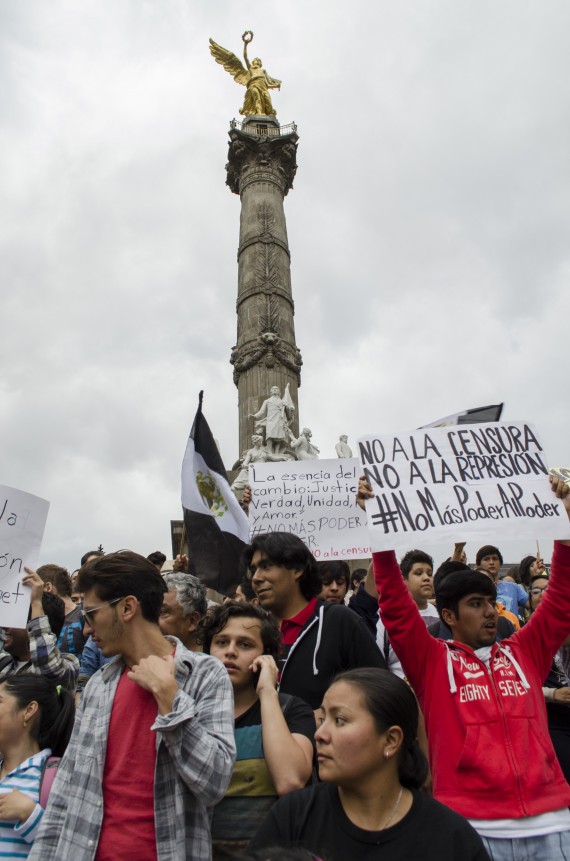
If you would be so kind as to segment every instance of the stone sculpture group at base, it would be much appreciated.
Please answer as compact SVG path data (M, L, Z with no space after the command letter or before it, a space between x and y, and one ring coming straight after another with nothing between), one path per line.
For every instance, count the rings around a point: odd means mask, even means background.
M249 415L249 419L255 419L254 432L251 438L251 448L244 452L239 463L240 471L231 486L234 491L242 491L248 483L248 469L250 464L270 462L280 462L290 460L314 460L319 458L320 450L312 443L312 431L308 428L303 428L297 439L289 426L296 410L289 393L289 385L286 388L282 399L279 387L273 386L268 397L257 412ZM335 449L338 458L352 458L352 452L347 443L348 436L341 435Z

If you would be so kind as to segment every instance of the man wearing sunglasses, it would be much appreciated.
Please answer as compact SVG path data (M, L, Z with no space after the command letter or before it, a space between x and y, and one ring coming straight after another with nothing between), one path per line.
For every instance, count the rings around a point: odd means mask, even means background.
M157 623L166 586L155 566L139 554L125 551L93 559L80 570L77 589L84 593L85 630L106 656L116 656L89 680L80 703L73 733L50 795L50 804L29 858L44 861L75 857L84 861L135 858L139 861L172 861L176 859L210 859L210 821L213 805L223 796L230 779L235 756L233 703L231 683L223 665L211 656L189 651L176 637L164 637Z

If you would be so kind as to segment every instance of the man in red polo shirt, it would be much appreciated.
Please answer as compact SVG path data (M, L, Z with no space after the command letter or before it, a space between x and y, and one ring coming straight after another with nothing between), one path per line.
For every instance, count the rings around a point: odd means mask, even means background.
M316 561L302 540L291 533L273 533L257 536L244 552L244 557L254 590L262 607L275 615L281 626L283 645L280 661L281 676L280 691L298 696L316 709L320 707L325 692L338 672L360 667L386 668L385 662L374 639L358 616L345 606L333 604L316 599L322 588Z

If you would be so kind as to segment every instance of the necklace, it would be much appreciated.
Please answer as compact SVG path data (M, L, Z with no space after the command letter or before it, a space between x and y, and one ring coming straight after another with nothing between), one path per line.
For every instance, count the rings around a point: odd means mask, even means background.
M402 797L403 791L403 787L401 787L399 794L393 809L389 816L383 825L379 830L385 830L393 818L400 803Z

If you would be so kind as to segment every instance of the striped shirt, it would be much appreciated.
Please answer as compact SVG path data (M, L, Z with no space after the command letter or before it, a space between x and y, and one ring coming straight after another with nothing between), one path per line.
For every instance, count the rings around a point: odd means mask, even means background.
M36 835L44 812L39 803L40 785L42 773L42 766L51 753L50 749L44 749L38 753L24 761L0 780L0 794L6 794L14 790L19 790L35 802L35 808L25 822L17 821L8 821L0 820L0 858L24 859L28 857L31 847Z

